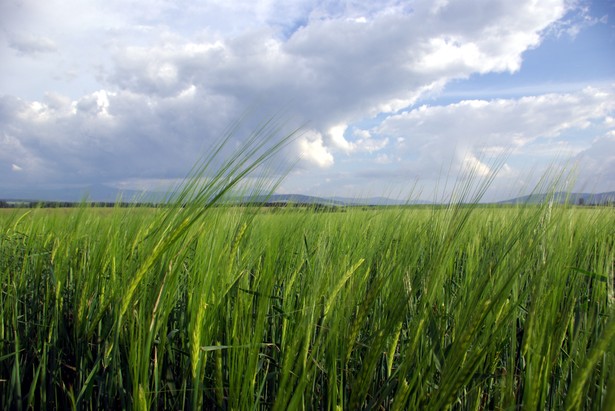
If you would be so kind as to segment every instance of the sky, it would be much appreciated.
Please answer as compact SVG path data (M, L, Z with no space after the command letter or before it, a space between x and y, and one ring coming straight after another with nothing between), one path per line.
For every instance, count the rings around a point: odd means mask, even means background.
M276 158L268 177L293 165L276 192L322 196L419 198L429 201L446 195L470 173L476 181L493 178L484 200L493 201L528 193L548 170L571 170L570 189L595 193L615 190L615 2L611 0L383 0L379 1L185 0L2 0L0 10L0 198L45 190L77 189L98 186L127 190L158 190L182 179L232 124L242 118L242 125L232 137L236 148L258 124L277 115L283 117L281 135L301 126L300 132Z

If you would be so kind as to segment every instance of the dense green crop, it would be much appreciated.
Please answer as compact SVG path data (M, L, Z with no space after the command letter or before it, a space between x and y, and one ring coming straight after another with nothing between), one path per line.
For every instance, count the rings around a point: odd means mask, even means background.
M133 209L13 210L0 215L1 326L0 331L0 399L5 406L102 408L353 409L411 409L576 408L599 409L613 400L615 385L615 329L613 284L615 253L615 214L610 210L547 205L510 207L451 206L447 208L346 209L335 213L298 210L276 212L240 207Z

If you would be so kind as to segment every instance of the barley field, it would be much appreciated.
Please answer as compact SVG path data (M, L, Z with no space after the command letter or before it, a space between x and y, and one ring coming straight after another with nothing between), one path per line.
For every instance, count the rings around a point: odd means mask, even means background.
M98 209L85 206L72 209L4 210L0 216L0 400L5 408L118 409L391 409L465 410L496 409L603 409L615 402L615 327L614 308L615 214L612 209L543 204L502 207L460 204L439 207L345 208L323 212L308 208L265 208L176 203L171 207Z

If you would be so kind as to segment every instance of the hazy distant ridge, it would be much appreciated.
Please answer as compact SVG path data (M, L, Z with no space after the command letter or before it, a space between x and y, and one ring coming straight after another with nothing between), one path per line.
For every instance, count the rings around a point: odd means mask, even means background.
M567 202L570 204L603 204L615 202L615 191L599 193L596 194L590 193L575 193L557 192L552 194L553 202L561 204ZM552 196L549 194L537 193L498 202L498 204L538 204L546 201Z
M82 189L55 190L51 189L37 192L24 190L0 193L0 201L12 201L35 202L41 201L56 202L70 202L77 203L83 200L97 202L114 202L120 199L125 202L159 202L164 201L164 193L158 192L142 192L130 190L120 190L101 185ZM420 200L400 200L383 197L353 198L336 196L330 197L322 197L299 194L272 194L274 195L245 196L232 199L227 201L231 203L238 202L244 202L292 204L315 204L337 206L389 206L402 205L433 204L433 202ZM595 194L556 192L552 196L556 203L585 204L603 204L615 202L615 191ZM522 196L497 202L494 204L537 204L546 201L552 195L541 193Z

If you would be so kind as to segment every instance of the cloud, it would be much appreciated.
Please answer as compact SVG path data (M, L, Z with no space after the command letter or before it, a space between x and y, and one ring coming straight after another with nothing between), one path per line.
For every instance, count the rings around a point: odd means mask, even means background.
M472 100L441 106L423 106L388 118L371 131L372 135L386 136L395 142L391 151L399 157L395 167L398 173L436 179L442 178L442 164L448 165L453 170L462 170L469 166L475 166L478 175L487 175L490 160L495 162L499 155L508 155L506 168L511 175L520 176L532 162L538 164L575 157L584 161L583 176L604 181L600 188L608 189L610 183L603 177L614 174L612 150L614 125L609 119L615 111L612 88L607 90L587 88L574 93L549 94L514 99Z
M20 35L15 36L9 40L9 47L25 55L29 55L41 53L56 52L57 50L57 46L54 41L47 37L41 36L37 36L30 34Z
M471 174L476 178L483 178L495 171L497 175L485 199L494 200L525 194L550 167L566 165L571 168L576 164L579 186L588 188L592 191L608 191L613 189L615 172L615 123L612 119L615 108L613 87L603 89L587 88L570 93L555 93L510 99L468 100L445 105L423 106L390 116L374 127L367 129L354 129L351 134L366 141L387 139L387 145L376 151L356 151L332 168L334 177L328 185L318 173L312 179L321 194L335 194L340 187L362 187L363 193L381 194L383 189L391 193L401 193L402 198L409 194L417 181L424 200L440 199L441 193L432 193L433 187L439 185L441 189L459 176ZM299 175L303 181L308 180L307 176Z
M415 143L443 138L452 141L464 141L468 144L475 145L487 142L488 146L504 145L520 148L539 138L554 137L569 129L584 129L596 120L606 120L615 107L612 92L593 88L586 88L575 93L556 93L523 97L516 99L466 100L444 106L424 106L396 115L388 117L377 129L378 133L408 139Z
M329 150L324 146L322 137L319 133L311 131L313 132L308 132L301 136L298 141L298 145L301 155L301 159L306 162L322 167L330 167L334 162L333 157Z
M329 4L309 10L309 15L286 37L280 37L277 26L248 26L245 32L227 38L214 31L202 31L197 42L179 35L169 36L154 45L118 47L113 54L112 70L106 77L107 86L152 99L168 99L191 87L229 109L221 115L236 116L249 104L260 100L272 106L286 105L293 116L309 121L311 127L325 136L324 144L329 148L347 153L353 150L355 142L345 140L345 135L330 131L365 117L399 110L412 104L425 94L441 89L450 79L466 77L475 72L518 70L523 52L539 43L542 30L566 12L562 2L516 6L504 1L488 8L482 7L480 2L466 2L463 14L454 3L443 3L435 9L426 1L413 4L413 8L396 6L397 2L377 7L346 4L337 8ZM256 20L279 21L272 7L265 7Z
M608 96L600 96L598 89L569 94L552 94L513 100L469 100L446 106L414 106L418 101L443 90L450 81L479 73L519 71L525 51L538 47L549 29L570 12L570 3L560 0L510 2L506 0L385 2L239 1L186 2L133 0L129 2L31 2L3 5L6 37L16 39L19 32L39 34L6 44L19 52L54 54L57 60L47 60L39 80L50 88L40 98L0 97L0 158L8 165L17 164L24 170L16 182L112 183L181 178L215 138L223 135L226 126L251 108L266 115L283 110L293 124L307 124L305 132L284 154L289 162L301 156L301 167L330 169L370 161L384 166L431 176L438 165L452 157L461 165L464 160L454 149L471 153L468 161L485 171L480 154L510 146L519 152L538 139L556 139L570 130L589 129L605 112L612 112ZM236 137L237 143L254 123L248 119ZM373 118L374 127L360 127L355 124ZM27 90L31 81L25 76L16 79ZM61 18L72 9L80 18ZM20 68L23 59L11 60L13 67ZM68 81L57 73L76 73ZM8 174L0 174L0 181L8 181Z
M606 4L601 4L601 2L594 2L593 6L595 7L597 14L593 13L590 9L590 0L577 0L575 9L577 12L573 13L558 21L549 27L549 32L558 37L565 35L574 38L583 30L597 24L608 24L608 11ZM612 10L613 5L609 5Z
M191 84L213 95L231 96L239 100L252 101L266 96L272 102L293 101L294 110L315 123L316 128L322 132L341 123L347 123L363 116L397 110L413 103L424 93L441 88L448 80L465 77L475 72L514 71L518 69L523 51L539 44L541 31L562 16L565 9L558 1L543 5L508 6L509 2L503 2L476 13L472 18L459 19L457 6L448 3L433 11L430 2L417 2L412 9L403 8L396 13L388 12L393 6L359 8L346 5L340 9L322 7L311 10L305 24L301 25L287 38L280 38L276 26L247 26L247 30L228 39L212 31L202 32L198 42L180 35L168 36L152 46L136 46L120 47L115 51L112 71L106 78L110 87L118 87L132 92L164 97L173 95ZM480 2L466 2L463 7L480 9ZM264 16L256 19L268 21L277 18ZM474 14L465 9L464 16Z
M606 134L595 139L588 148L582 151L575 156L575 163L577 167L578 179L578 186L590 192L612 191L615 186L615 130L612 129Z
M474 155L468 152L463 159L463 171L468 174L477 176L479 178L483 178L489 176L493 172L492 168L480 160Z

